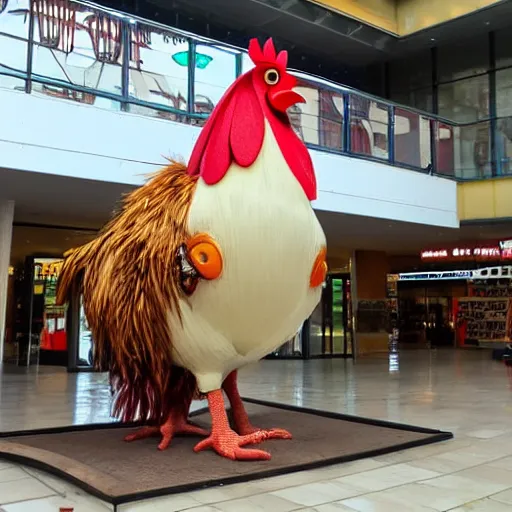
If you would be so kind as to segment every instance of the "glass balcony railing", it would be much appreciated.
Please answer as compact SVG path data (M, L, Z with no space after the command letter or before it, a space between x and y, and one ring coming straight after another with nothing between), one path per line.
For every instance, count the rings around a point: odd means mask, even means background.
M252 63L244 51L155 23L129 16L88 3L65 0L0 0L0 88L14 89L37 95L49 96L103 108L157 117L187 124L202 125L226 89L238 75L250 69ZM489 145L489 123L462 125L407 107L402 106L298 71L292 71L299 79L298 91L308 100L306 104L297 106L289 112L295 130L311 148L372 160L430 174L460 179L476 179L492 175ZM508 169L510 162L499 162L500 168Z

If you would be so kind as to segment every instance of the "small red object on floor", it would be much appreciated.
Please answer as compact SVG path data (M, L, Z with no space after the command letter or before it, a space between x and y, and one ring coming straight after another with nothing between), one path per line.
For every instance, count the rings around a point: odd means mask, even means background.
M60 507L59 510L59 512L74 512L74 508L72 507Z

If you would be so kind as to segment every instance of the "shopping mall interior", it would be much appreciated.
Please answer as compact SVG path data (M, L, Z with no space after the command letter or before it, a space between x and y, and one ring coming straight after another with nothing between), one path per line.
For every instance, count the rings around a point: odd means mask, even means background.
M175 0L171 6L162 0L87 1L63 0L0 0L0 512L129 512L190 510L197 512L270 510L281 511L508 511L512 505L512 449L507 441L512 429L512 371L506 362L512 355L512 174L508 152L512 153L512 0L433 0L426 14L422 0L363 0L359 2L244 0ZM271 471L241 483L239 479L213 480L183 489L176 486L116 502L97 490L83 474L92 469L67 457L66 472L43 458L52 450L42 446L37 460L10 453L14 433L31 438L76 427L78 433L114 423L109 375L94 367L95 344L78 287L65 305L57 305L56 292L66 253L95 239L128 195L171 158L188 158L202 126L231 83L254 66L246 52L250 37L268 38L289 52L289 66L306 101L287 110L292 128L308 147L316 169L319 193L312 206L326 236L328 269L318 305L293 336L260 361L239 370L240 394L245 398L354 418L449 432L454 439L423 445L402 445L396 450L369 450L334 461ZM147 439L152 456L172 456L174 444L162 454ZM193 402L192 412L208 405L202 398ZM362 433L343 442L357 446Z

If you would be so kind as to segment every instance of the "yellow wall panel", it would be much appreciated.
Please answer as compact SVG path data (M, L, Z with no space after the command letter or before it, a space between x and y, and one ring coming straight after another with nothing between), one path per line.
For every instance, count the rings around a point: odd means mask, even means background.
M375 0L309 0L313 2L391 33L402 36L408 35L418 31L453 19L506 0Z
M309 0L313 2L371 25L394 34L398 34L396 4L396 0Z
M503 0L431 0L427 1L423 0L397 0L397 29L399 34L403 36L413 33L431 26L439 24L470 13L497 3Z
M512 177L505 177L487 180L463 183L458 183L458 210L459 220L495 219L512 217Z

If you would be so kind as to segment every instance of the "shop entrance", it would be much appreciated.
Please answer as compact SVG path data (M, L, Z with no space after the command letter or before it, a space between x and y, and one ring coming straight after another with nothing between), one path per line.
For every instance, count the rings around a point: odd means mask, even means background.
M310 319L309 356L314 357L334 356L343 357L352 357L353 348L352 309L350 274L330 274L327 278L325 286L323 290L321 302Z

